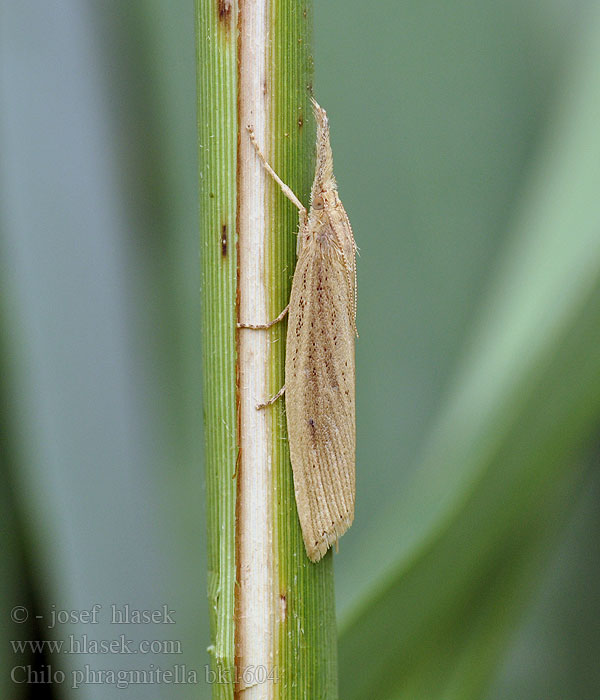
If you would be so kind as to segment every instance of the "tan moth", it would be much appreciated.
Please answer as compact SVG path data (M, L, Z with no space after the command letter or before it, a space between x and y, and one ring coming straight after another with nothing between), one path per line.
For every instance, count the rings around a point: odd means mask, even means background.
M281 391L261 408L273 402L285 391L288 436L297 508L307 555L314 562L320 560L331 545L341 537L353 522L355 495L355 375L354 338L356 331L356 246L348 218L337 192L326 112L312 99L317 128L316 167L308 212L288 186L284 184L265 159L249 126L250 137L265 168L299 210L298 260L294 274L288 307L272 322L260 325L238 324L242 327L267 328L280 320L288 312L285 373L285 384Z

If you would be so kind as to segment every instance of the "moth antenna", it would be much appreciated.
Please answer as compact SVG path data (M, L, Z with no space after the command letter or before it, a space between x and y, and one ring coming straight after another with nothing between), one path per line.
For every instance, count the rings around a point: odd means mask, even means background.
M359 336L356 324L357 306L357 267L355 263L352 265L349 261L338 232L335 228L334 232L344 265L346 279L348 286L352 293L351 310L350 309L352 323L354 331L357 337ZM356 245L354 241L349 223L348 222L354 248L356 251ZM352 272L354 279L350 278ZM355 285L351 285L353 281Z

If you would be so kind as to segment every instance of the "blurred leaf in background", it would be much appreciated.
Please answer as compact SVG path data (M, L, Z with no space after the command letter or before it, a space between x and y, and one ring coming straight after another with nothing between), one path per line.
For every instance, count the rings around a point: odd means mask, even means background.
M15 588L35 597L20 602L44 617L37 632L41 639L112 640L123 634L137 647L142 641L171 640L180 643L181 654L48 654L44 661L68 674L84 669L170 668L185 663L198 671L198 685L160 686L178 697L210 697L204 677L208 640L201 449L200 360L198 354L199 282L197 232L197 172L195 111L194 12L192 2L42 2L2 2L0 63L2 67L0 135L1 165L3 367L7 367L4 406L10 410L11 460L3 465L15 486L10 505L22 526L17 535L20 548L10 562L29 561L30 582L16 566L6 574L3 626L7 623ZM110 606L174 610L175 625L111 625ZM7 639L31 639L31 631L4 628L2 697L37 696L41 688L10 682L8 671L16 663ZM66 681L52 686L53 697L115 697L122 691L107 682L85 683L75 692ZM48 615L54 610L88 610L96 603L103 605L98 625L70 623L48 629ZM130 697L147 697L147 685L129 689Z
M597 449L600 399L600 3L566 0L322 2L315 2L315 94L329 112L338 181L360 246L359 283L357 517L335 560L340 628L340 685L343 698L598 698L600 694L597 574L600 570ZM121 691L109 684L30 686L10 682L10 671L19 661L8 641L76 637L180 640L183 654L139 657L49 654L30 661L60 669L169 667L185 663L199 674L197 685L131 686L129 697L210 697L204 673L208 640L202 479L193 2L0 1L0 149L2 439L2 645L2 697L116 697ZM86 609L97 603L175 609L176 625L115 628L105 617L96 629L77 622L51 629L33 618L55 609ZM16 604L32 610L27 624L10 625L10 612Z

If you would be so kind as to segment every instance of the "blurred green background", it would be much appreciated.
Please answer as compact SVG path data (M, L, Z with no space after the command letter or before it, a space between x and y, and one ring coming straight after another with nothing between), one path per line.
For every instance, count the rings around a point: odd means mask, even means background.
M598 470L600 404L600 3L581 0L417 0L371 3L315 0L315 95L329 112L338 184L360 248L359 283L357 515L335 559L339 629L341 698L591 699L600 698L600 477ZM0 1L1 443L1 696L8 698L209 698L205 575L200 356L194 12L192 0ZM15 640L81 640L176 640L182 653L136 655L24 651ZM72 673L86 669L173 668L177 663L197 672L197 684L131 686L126 690ZM111 625L110 605L173 610L174 624ZM52 625L54 611L90 610L95 603L103 607L96 626L75 618Z

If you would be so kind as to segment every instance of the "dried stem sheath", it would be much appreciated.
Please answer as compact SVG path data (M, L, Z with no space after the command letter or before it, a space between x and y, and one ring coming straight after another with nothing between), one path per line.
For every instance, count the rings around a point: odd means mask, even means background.
M238 669L265 668L267 677L274 669L274 640L276 633L276 619L273 613L277 594L274 515L274 497L272 483L269 413L255 409L267 389L268 338L265 332L240 331L238 336L239 398L239 427L240 465L238 478L237 537L237 556L238 588L236 622L236 661ZM238 48L239 52L238 121L238 206L237 210L239 306L239 315L244 318L266 318L268 293L266 274L267 219L265 205L266 182L244 126L251 124L264 143L266 133L268 102L266 63L267 19L266 1L242 2L240 7ZM249 698L265 697L266 687L255 685L246 689L245 696ZM242 678L238 690L252 684L252 678Z
M331 553L316 565L307 560L298 522L282 400L260 412L255 405L276 392L284 381L285 321L269 330L234 329L237 317L260 322L276 317L287 303L295 261L297 212L265 174L245 130L250 123L270 162L307 205L314 169L314 125L309 104L312 63L310 52L311 4L289 0L196 0L198 39L201 246L203 278L203 312L209 577L213 669L232 681L212 685L214 698L337 698L336 646Z

